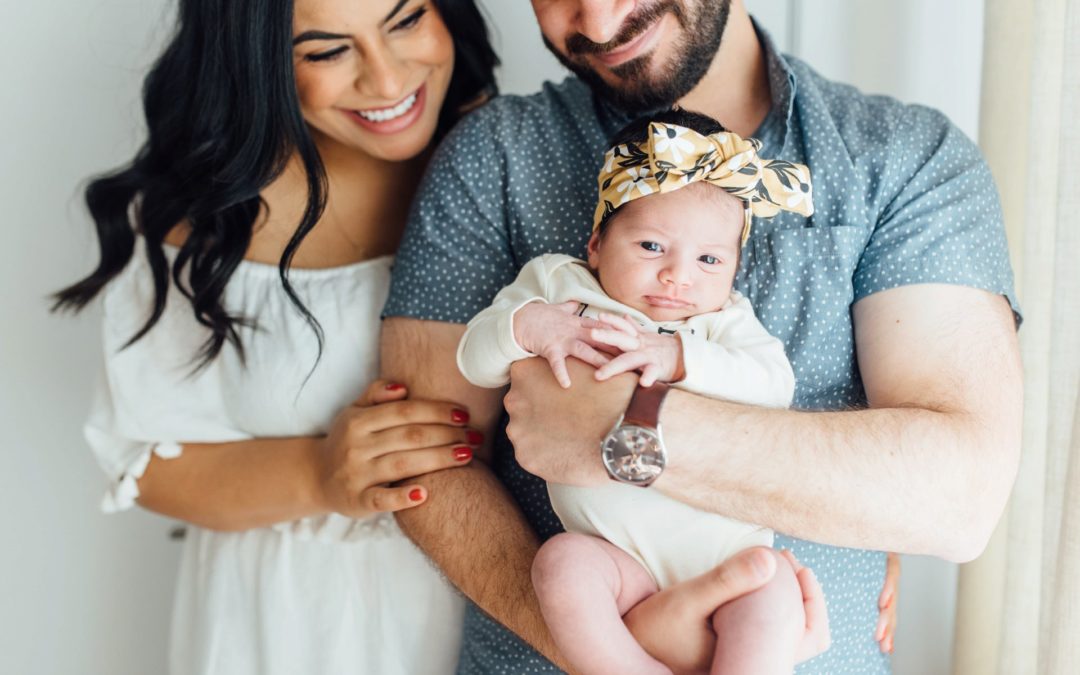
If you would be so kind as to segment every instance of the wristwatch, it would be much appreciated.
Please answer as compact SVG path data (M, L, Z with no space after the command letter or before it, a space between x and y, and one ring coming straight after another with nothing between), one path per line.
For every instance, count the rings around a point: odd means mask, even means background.
M650 387L637 386L624 414L601 443L601 459L610 477L617 482L644 487L651 485L662 473L666 465L667 457L659 422L660 409L670 388L667 383L657 382Z

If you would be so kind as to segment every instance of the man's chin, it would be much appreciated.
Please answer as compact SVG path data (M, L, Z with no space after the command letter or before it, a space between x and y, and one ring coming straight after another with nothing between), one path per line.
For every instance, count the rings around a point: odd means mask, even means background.
M602 75L594 70L577 67L570 69L601 97L616 105L620 109L630 113L640 113L669 108L680 98L671 91L670 84L664 82L662 78L649 74L641 74L631 73L620 75L610 71Z

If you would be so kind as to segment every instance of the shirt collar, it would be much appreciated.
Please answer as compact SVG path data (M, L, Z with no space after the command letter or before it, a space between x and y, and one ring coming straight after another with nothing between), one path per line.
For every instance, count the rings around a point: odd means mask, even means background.
M784 148L792 123L797 82L795 73L786 59L778 50L770 34L751 16L752 22L765 55L767 74L770 86L772 105L768 114L754 135L766 145L766 152L779 156L784 154Z

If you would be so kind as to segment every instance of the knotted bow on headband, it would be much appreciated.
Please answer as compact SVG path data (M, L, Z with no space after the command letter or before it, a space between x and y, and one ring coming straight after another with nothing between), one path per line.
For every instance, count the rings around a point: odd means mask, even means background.
M594 217L594 230L621 205L650 194L672 192L695 182L704 181L720 187L745 203L745 216L742 243L749 237L752 215L769 218L784 210L808 216L813 213L812 193L809 170L806 166L781 160L764 160L757 155L762 143L756 139L744 139L728 130L706 136L686 127L661 123L650 123L648 144L629 143L609 149L599 176L600 198Z

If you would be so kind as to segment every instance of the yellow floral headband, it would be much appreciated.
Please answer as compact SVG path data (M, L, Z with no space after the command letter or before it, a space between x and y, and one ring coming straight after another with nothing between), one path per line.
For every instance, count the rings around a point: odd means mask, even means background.
M745 203L745 216L742 243L749 237L752 215L769 218L784 210L808 216L813 213L812 193L809 170L806 166L781 160L764 160L757 155L762 143L756 139L744 139L728 130L706 136L686 127L661 123L650 123L648 144L629 143L609 149L599 176L600 198L594 217L594 230L621 205L650 194L672 192L695 182L704 181L722 188Z

